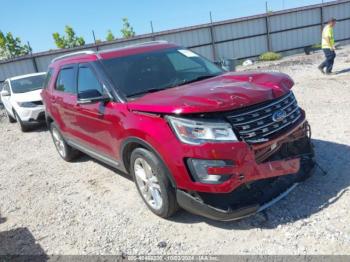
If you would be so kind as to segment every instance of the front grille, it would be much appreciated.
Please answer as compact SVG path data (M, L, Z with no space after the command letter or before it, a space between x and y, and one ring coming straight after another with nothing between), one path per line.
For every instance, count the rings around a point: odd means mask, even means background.
M228 120L239 134L242 140L252 143L259 143L267 141L271 138L292 125L299 120L302 114L293 93L289 92L288 94L280 98L255 106L227 114L226 117ZM283 113L283 117L278 122L274 117L276 112Z

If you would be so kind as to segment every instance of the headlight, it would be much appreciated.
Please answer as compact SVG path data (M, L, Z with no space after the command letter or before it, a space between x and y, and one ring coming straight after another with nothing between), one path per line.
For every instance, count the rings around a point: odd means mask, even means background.
M30 102L19 102L17 103L20 107L29 108L37 107L38 106L34 103Z
M208 142L233 142L238 140L234 133L230 124L222 121L208 120L193 120L174 117L168 116L167 118L178 138L184 143L195 145L202 144Z

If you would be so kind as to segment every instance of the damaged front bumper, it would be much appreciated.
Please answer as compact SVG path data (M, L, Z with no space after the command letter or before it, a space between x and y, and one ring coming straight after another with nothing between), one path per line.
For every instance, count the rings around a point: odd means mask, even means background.
M282 193L273 199L263 204L259 204L248 206L242 207L234 210L228 209L226 210L215 207L205 203L201 200L195 197L188 193L181 190L177 190L176 194L177 200L180 206L184 209L194 214L209 218L214 220L223 221L232 221L242 219L251 216L264 210L268 208L276 203L285 197L297 187L298 183L295 183Z
M298 130L278 143L277 147L272 151L267 152L265 148L271 149L271 145L265 146L259 146L255 148L256 161L254 170L259 173L260 180L247 181L236 189L229 193L214 193L187 191L178 189L176 193L178 203L184 209L192 213L206 217L214 220L225 221L238 220L258 213L271 206L288 195L301 182L313 175L315 167L313 147L309 133L309 127L307 122L302 129ZM286 170L291 171L286 174Z

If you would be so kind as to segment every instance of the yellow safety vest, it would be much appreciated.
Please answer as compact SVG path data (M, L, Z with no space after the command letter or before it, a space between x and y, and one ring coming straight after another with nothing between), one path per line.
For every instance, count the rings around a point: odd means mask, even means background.
M335 42L334 35L334 31L332 26L328 25L324 27L322 34L322 49L332 49L330 48L334 47ZM329 38L330 40L330 44L326 39Z

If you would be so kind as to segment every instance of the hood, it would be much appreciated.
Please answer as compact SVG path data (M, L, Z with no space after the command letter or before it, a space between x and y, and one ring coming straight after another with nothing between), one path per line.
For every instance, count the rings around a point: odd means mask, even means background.
M22 93L13 93L12 95L16 102L29 102L42 101L42 99L41 95L42 89L38 89L30 92Z
M154 93L148 94L138 99L128 102L129 110L157 113L180 114L207 113L206 112L226 111L245 107L280 97L289 92L294 83L290 77L284 74L278 73L268 73L245 72L241 73L228 73L215 77L209 79Z

